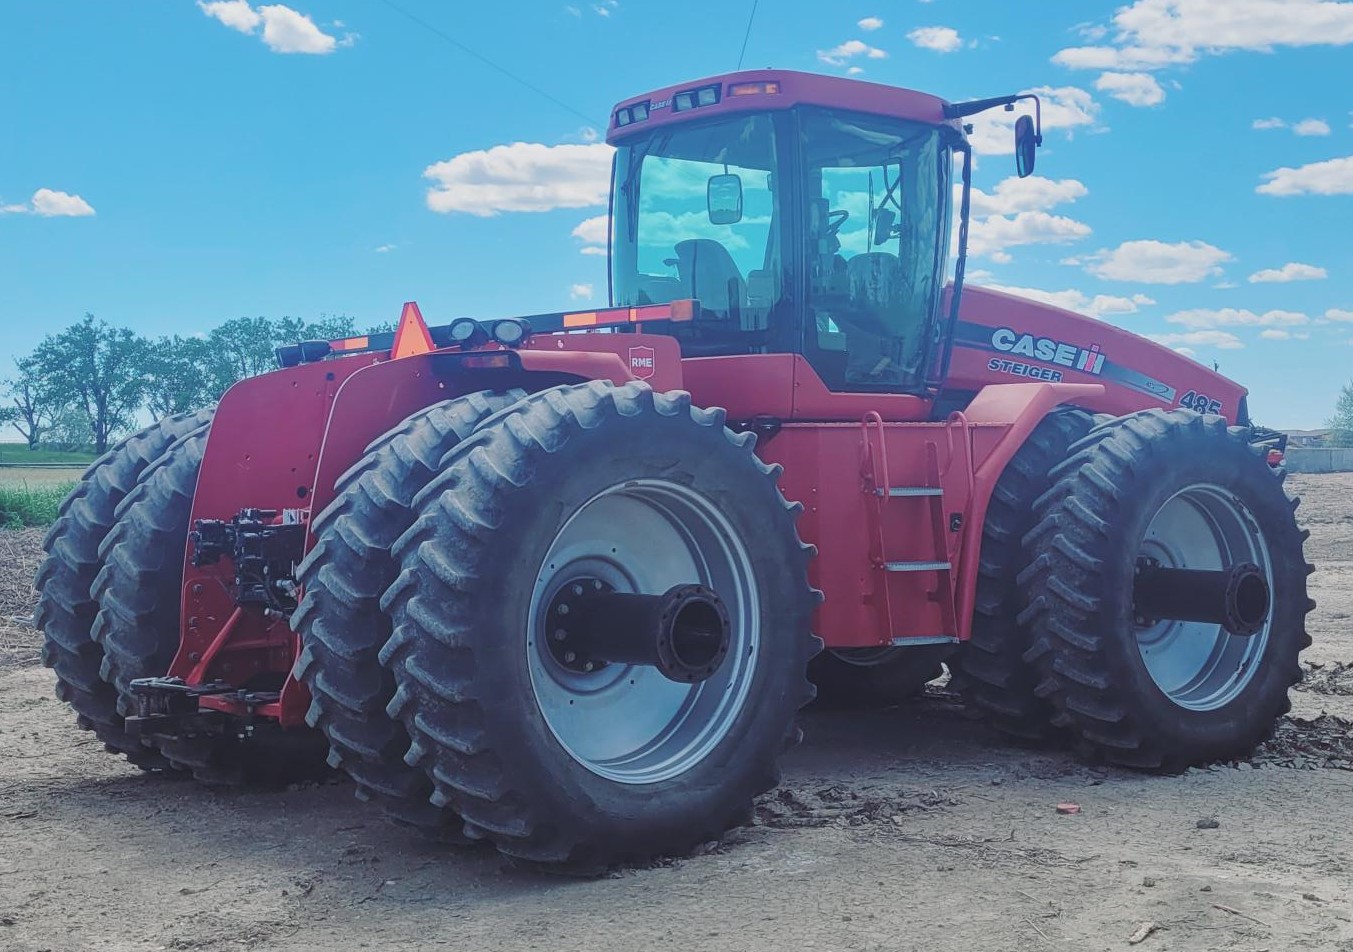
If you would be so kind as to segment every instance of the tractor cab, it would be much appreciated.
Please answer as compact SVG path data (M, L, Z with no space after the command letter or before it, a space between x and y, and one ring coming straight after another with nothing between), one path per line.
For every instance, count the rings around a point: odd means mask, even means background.
M686 356L800 352L832 391L921 393L942 374L947 324L945 285L950 249L956 155L966 217L970 152L960 117L978 111L911 90L787 71L753 71L655 92L620 104L613 113L608 139L615 147L610 244L612 304L642 306L692 298L700 303L696 319L673 329ZM1011 105L1018 96L968 105ZM1032 156L1032 123L1024 123L1027 149Z

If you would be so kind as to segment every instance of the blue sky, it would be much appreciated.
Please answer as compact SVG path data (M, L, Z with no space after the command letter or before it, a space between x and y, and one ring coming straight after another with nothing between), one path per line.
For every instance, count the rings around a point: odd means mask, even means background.
M594 253L605 192L606 147L594 141L616 99L735 66L750 3L694 0L680 9L646 0L530 0L493 4L393 0L401 8L543 90L526 89L380 0L292 0L285 4L0 0L0 368L87 311L147 334L199 332L233 316L349 314L366 322L396 319L401 301L415 298L431 321L542 311L605 300L605 257ZM1013 182L1004 115L980 121L973 262L980 283L1025 289L1191 351L1248 386L1256 419L1281 428L1321 426L1353 364L1353 2L1312 0L1141 0L1131 3L1043 0L1037 10L998 0L759 0L745 65L814 70L927 90L952 100L1043 89L1047 138L1035 179Z

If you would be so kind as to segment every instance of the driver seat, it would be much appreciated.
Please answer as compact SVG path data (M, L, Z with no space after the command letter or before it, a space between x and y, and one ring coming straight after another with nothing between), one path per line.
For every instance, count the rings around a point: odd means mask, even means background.
M717 240L704 238L680 240L675 246L678 274L684 291L691 297L700 301L702 309L720 312L725 319L738 320L747 302L747 287L746 282L728 250Z

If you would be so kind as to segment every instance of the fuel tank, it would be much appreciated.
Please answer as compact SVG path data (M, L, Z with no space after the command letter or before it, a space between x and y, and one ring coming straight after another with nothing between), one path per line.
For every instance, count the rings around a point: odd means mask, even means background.
M959 321L955 330L952 360L945 388L949 392L975 391L992 384L1035 381L1103 384L1107 390L1102 404L1091 409L1119 415L1153 407L1182 407L1225 416L1233 424L1249 425L1245 388L1184 355L1101 320L1006 293L969 285L963 289Z

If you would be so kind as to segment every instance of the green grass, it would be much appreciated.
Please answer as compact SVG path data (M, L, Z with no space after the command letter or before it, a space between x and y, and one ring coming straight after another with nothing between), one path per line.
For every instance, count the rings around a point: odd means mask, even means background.
M96 457L92 452L68 451L45 449L29 450L24 443L0 443L0 464L21 465L56 463L63 463L75 465L91 463Z
M32 486L26 485L0 485L0 528L45 527L55 521L59 505L74 485L72 481L61 484Z

